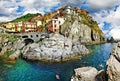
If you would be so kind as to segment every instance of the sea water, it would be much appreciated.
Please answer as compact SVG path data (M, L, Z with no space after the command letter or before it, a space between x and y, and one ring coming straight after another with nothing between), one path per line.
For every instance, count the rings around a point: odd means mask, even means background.
M18 59L16 63L17 64L6 64L0 60L0 81L70 81L71 76L74 74L74 69L79 67L90 66L96 67L98 70L105 69L106 67L106 62L108 59L110 55L110 51L111 52L114 45L114 43L105 43L107 44L103 44L87 46L88 49L92 51L91 52L90 54L85 56L81 59L67 62L55 63L46 63L35 61L26 61L22 59ZM55 74L58 73L60 77L60 80L56 79ZM104 65L101 67L98 65L100 64Z

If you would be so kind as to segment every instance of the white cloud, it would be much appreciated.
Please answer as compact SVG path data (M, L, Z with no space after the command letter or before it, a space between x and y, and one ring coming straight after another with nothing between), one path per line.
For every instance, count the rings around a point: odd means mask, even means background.
M17 11L18 7L15 0L0 0L0 22L9 21L14 18L15 18L16 14L19 14L17 13L16 13L16 9Z
M98 12L93 15L95 20L99 23L100 28L104 29L103 28L105 24L103 23L106 22L112 24L109 26L110 32L109 30L105 31L107 30L103 30L104 33L108 35L107 36L109 35L115 37L113 38L118 39L118 37L117 37L120 33L119 34L120 30L120 7L119 5L116 9L116 12L114 9L101 11L98 13ZM119 38L120 40L120 35Z
M88 11L93 12L93 13L97 11L104 10L108 10L113 9L116 5L120 5L120 4L119 0L86 0L86 6L88 7Z
M63 6L70 5L71 6L80 7L85 0L57 0L59 1L59 5L60 4Z
M44 14L45 11L48 12L52 11L50 9L58 4L59 2L56 0L52 1L54 0L0 0L0 20L1 18L0 22L8 21L9 19L9 21L13 19L22 15L24 15L28 13L40 13ZM24 8L23 12L17 12L18 9L18 5L19 6L25 7Z
M114 39L120 39L120 25L119 28L112 29L109 33L110 35L114 37Z
M116 2L119 0L105 0L103 3L103 0L96 0L98 1L94 0L53 0L55 1L51 0L0 0L0 12L1 10L0 14L0 18L2 15L10 17L12 15L17 17L19 13L15 11L19 8L17 7L20 6L24 7L24 11L19 14L23 14L23 15L27 13L39 13L37 12L45 14L43 13L45 12L50 12L52 7L53 7L59 4L62 6L69 5L77 7L79 7L83 5L88 6L88 9L89 11L92 10L98 9L96 10L105 9L112 8L115 4L119 4L120 2ZM83 2L86 2L86 4L83 4Z
M21 0L21 3L20 1L19 5L24 6L25 10L25 13L31 13L32 10L34 12L37 13L35 12L44 13L44 11L48 12L52 11L50 9L55 6L58 5L59 2L56 0L52 1L54 0Z
M0 18L0 22L4 22L2 21L6 22L11 20L11 18L3 16L1 17Z
M0 2L0 15L4 16L8 16L11 15L16 12L17 8L16 3L15 1L5 0L2 1L2 0Z
M119 20L120 22L120 0L103 0L105 1L101 0L53 0L55 1L51 0L0 0L0 22L7 21L9 21L13 19L22 15L24 15L28 13L40 13L44 14L46 12L50 12L52 8L58 5L58 4L61 5L57 7L69 5L77 7L82 7L80 6L88 7L86 8L87 10L92 12L93 19L94 19L98 22L101 29L103 29L104 25L105 25L104 22L111 23L110 27L108 28L112 31L107 30L103 30L104 33L108 35L106 36L110 35L114 36L116 39L117 34L115 34L119 32L115 32L116 30L119 31L120 29L119 30L120 25ZM25 7L24 8L23 12L19 12L19 14L16 10L18 9L18 5L19 6ZM119 6L116 10L115 12L114 9L117 4Z

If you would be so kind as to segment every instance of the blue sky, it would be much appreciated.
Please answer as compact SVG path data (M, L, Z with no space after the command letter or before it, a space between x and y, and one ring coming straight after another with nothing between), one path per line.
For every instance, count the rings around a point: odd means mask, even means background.
M106 35L107 36L112 36L116 39L120 39L120 8L120 0L0 0L0 22L2 22L9 21L26 14L29 13L40 13L45 14L45 13L53 11L63 6L70 5L74 7L76 7L81 8L86 10L92 15L93 19L97 21L100 28Z

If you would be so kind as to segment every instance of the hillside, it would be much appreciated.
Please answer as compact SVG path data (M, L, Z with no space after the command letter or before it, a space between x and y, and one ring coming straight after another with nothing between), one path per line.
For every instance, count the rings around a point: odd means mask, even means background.
M29 20L33 17L35 17L42 14L39 13L35 14L31 14L29 13L25 15L15 19L10 22L16 22L23 21L24 22Z
M86 11L79 8L69 6L65 6L65 7L60 8L52 12L50 12L42 16L42 15L38 13L36 14L28 14L16 19L10 22L16 22L21 21L25 22L26 21L33 22L42 21L42 26L41 24L42 30L43 32L47 30L51 32L57 32L63 35L72 39L80 41L82 43L87 43L85 44L91 43L89 44L98 43L106 42L106 38L104 33L100 29L96 21L93 20L91 15ZM56 21L63 22L62 24L58 23L56 24ZM56 27L53 27L53 24L55 24L57 25L57 30ZM57 19L61 18L64 20L59 20ZM54 21L54 22L51 21L55 20ZM48 30L49 29L51 30Z
M65 18L65 22L62 25L59 31L61 34L70 38L73 39L80 41L82 43L91 44L96 43L94 44L99 43L106 42L106 38L104 33L100 29L96 21L93 20L91 15L86 11L81 9L67 6L66 6L64 7L63 7L53 12L49 13L45 15L45 18L49 19L52 18L56 18L61 17ZM71 13L65 12L70 10L67 9L70 9L71 11Z

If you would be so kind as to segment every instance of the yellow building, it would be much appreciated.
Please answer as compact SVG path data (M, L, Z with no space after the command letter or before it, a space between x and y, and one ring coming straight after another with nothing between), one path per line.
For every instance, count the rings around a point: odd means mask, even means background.
M15 29L15 23L9 23L11 22L7 23L6 22L5 26L7 29L11 29L11 31L14 27Z

